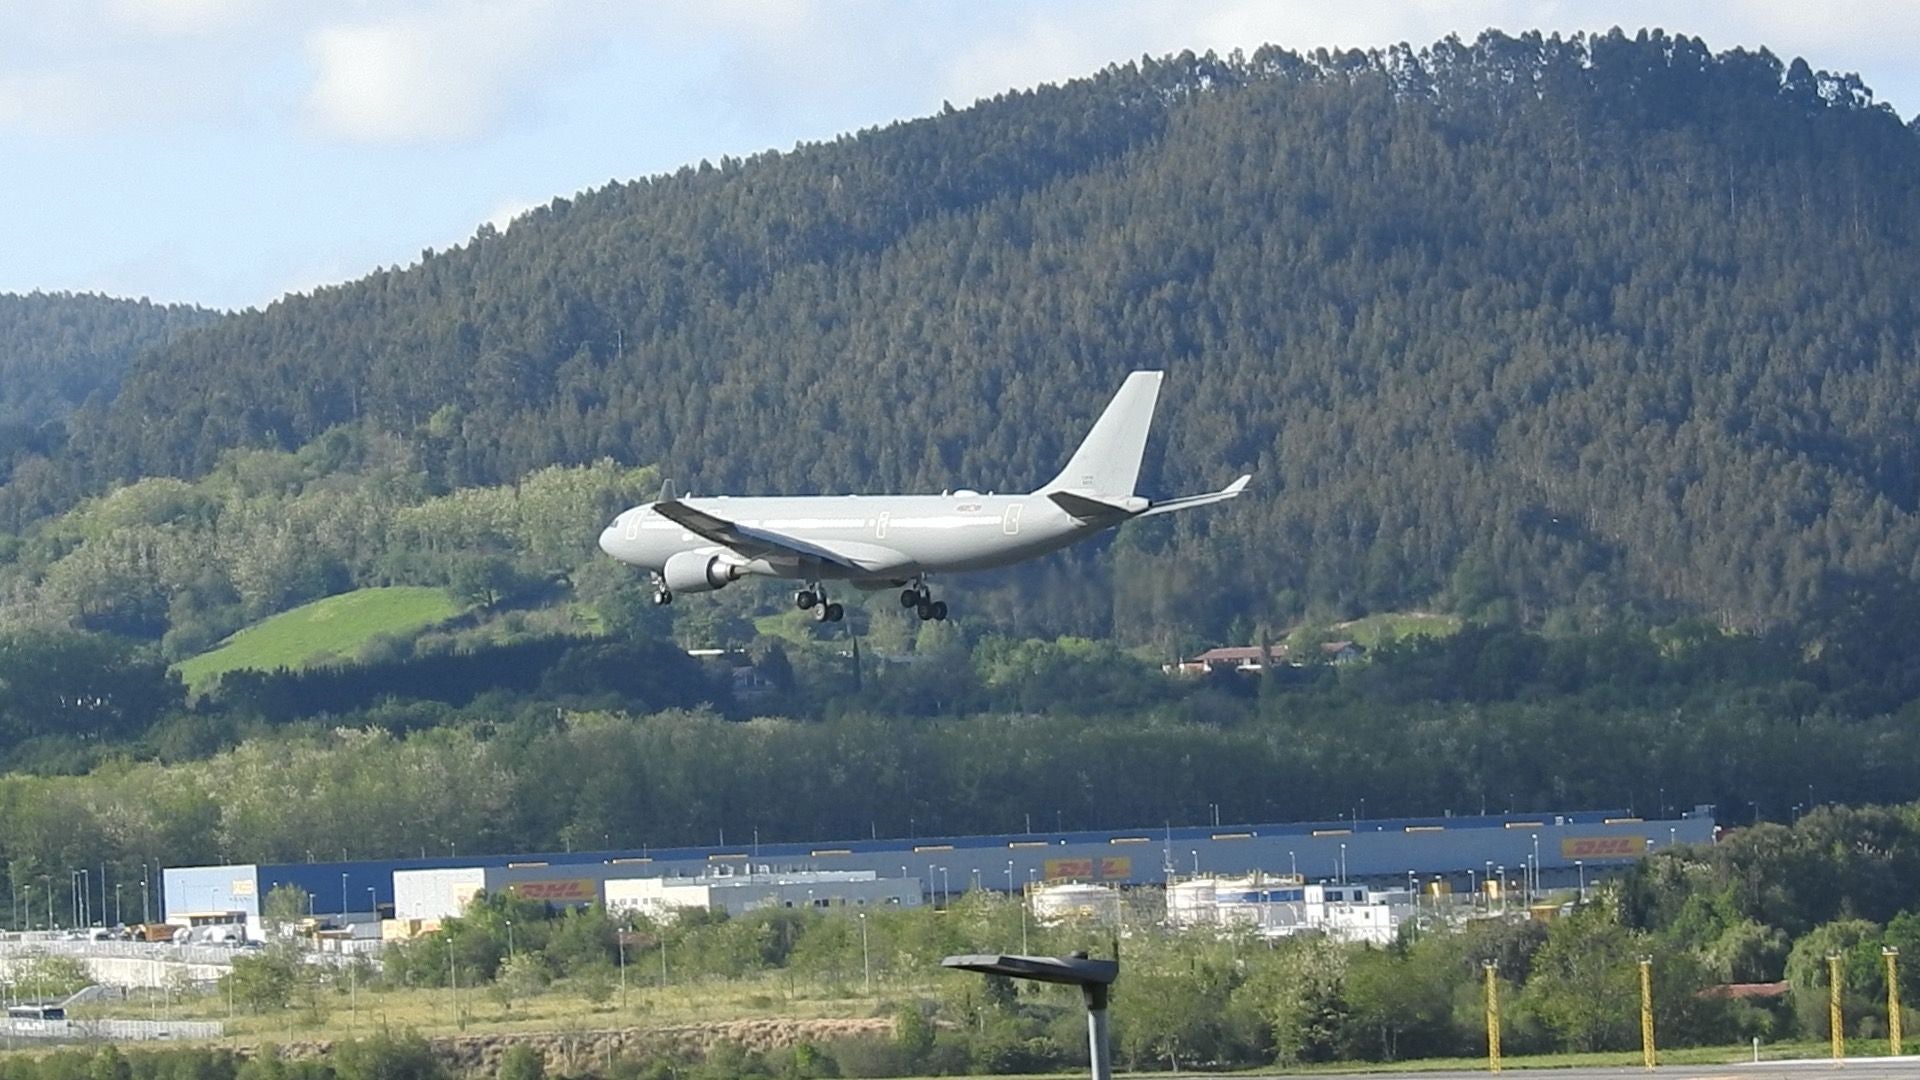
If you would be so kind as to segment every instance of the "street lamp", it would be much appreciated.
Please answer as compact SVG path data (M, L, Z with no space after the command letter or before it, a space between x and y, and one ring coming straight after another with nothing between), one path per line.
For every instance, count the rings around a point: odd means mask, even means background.
M1347 846L1345 842L1339 843L1339 884L1345 884L1347 880L1347 859L1346 854Z
M1586 900L1586 888L1584 876L1584 867L1583 860L1576 859L1575 863L1579 879L1579 901L1584 904Z
M871 995L871 975L867 917L866 911L858 914L861 932L863 965L863 977L864 993Z
M30 933L32 929L31 882L27 882L20 886L22 892L25 896L26 924L25 929ZM16 915L16 926L20 924Z
M349 906L348 897L348 873L342 872L340 876L341 884L341 920L344 925Z
M962 955L945 957L942 966L1000 976L1076 986L1081 989L1088 1012L1089 1049L1092 1080L1112 1080L1108 1032L1108 1010L1111 986L1118 973L1118 960L1089 960L1085 953L1077 951L1064 958L994 955Z
M509 957L508 956L509 963L512 963L514 956L513 924L511 919L505 919L505 925Z

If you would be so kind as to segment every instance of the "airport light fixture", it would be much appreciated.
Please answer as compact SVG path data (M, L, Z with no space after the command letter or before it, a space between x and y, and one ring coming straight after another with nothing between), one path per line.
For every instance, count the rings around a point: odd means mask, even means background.
M1089 960L1084 952L1077 951L1064 958L1017 955L969 954L946 957L942 962L945 967L1019 979L1078 986L1081 990L1088 1012L1088 1032L1092 1080L1112 1080L1108 1030L1108 1012L1110 988L1118 973L1118 960Z

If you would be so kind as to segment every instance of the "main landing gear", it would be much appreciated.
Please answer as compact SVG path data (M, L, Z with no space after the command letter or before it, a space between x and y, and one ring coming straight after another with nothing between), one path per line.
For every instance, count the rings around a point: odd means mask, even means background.
M656 575L654 581L654 589L652 601L655 606L667 606L673 602L674 596L663 579Z
M811 583L806 587L799 590L794 594L794 603L799 609L813 611L816 622L840 622L844 616L844 610L841 604L829 601L823 589L816 583Z
M900 593L901 607L914 609L919 619L923 621L944 621L948 615L948 608L946 602L932 599L930 588L924 580L918 580Z

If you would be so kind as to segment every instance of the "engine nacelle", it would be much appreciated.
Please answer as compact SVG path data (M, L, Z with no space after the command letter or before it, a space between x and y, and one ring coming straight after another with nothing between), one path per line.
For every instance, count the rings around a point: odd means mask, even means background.
M741 577L739 567L718 555L710 555L693 552L680 552L669 557L661 572L666 586L672 593L693 593L717 590Z

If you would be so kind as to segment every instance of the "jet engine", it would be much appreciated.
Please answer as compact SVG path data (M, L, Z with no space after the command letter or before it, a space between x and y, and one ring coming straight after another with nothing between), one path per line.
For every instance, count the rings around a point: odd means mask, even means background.
M662 570L662 577L667 588L674 593L696 593L720 589L741 576L739 567L718 555L710 555L693 552L680 552L669 557Z

